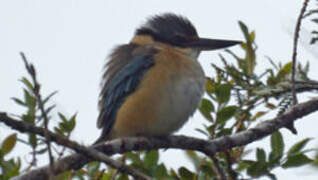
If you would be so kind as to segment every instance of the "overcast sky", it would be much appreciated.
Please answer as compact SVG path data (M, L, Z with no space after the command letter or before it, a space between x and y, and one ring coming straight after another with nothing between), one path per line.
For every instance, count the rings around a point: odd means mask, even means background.
M68 115L78 112L77 125L73 139L88 145L98 137L100 131L96 129L97 103L101 71L107 55L115 45L129 42L133 35L134 29L144 22L146 18L152 15L165 12L171 12L183 15L189 18L197 28L199 35L206 37L242 40L243 36L237 23L239 19L247 24L249 28L256 31L256 41L258 45L258 70L270 65L264 56L269 56L277 61L287 62L291 59L292 38L290 34L293 30L302 2L298 0L245 0L237 1L233 0L213 1L190 1L180 0L170 1L166 0L156 1L143 0L135 1L120 1L96 0L92 1L78 0L57 0L53 1L41 0L0 0L0 81L1 85L0 102L0 111L15 113L24 112L9 97L22 97L21 84L18 80L26 74L22 61L18 53L23 51L31 62L33 62L38 72L38 78L42 85L43 94L47 94L55 90L60 92L53 98L57 106L57 110ZM316 113L296 123L299 135L295 136L284 130L287 146L305 137L317 137L317 128ZM300 169L282 170L277 170L278 179L296 179L301 176L302 180L313 180L318 174L318 170L315 174L309 167ZM203 119L198 112L178 133L200 137L194 128L202 128ZM221 64L217 52L204 52L199 59L207 75L211 75L210 62ZM163 154L171 167L178 167L181 161L184 165L189 166L180 151L169 150ZM309 61L313 70L318 64L313 49L300 47L299 55L300 61ZM10 132L4 125L0 124L0 141ZM268 148L268 139L256 143L253 147L259 145ZM318 71L311 71L310 76L314 79L318 79ZM14 153L18 155L27 152L23 146L19 146L19 152ZM311 147L317 145L317 141L311 141ZM233 47L234 51L241 52L238 47ZM311 25L305 24L309 31ZM173 163L177 157L178 164Z

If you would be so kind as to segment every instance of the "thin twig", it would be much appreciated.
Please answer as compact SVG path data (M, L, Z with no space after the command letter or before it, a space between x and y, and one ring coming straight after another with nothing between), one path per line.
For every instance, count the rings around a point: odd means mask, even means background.
M294 34L293 52L292 57L292 75L291 80L292 86L291 88L293 100L293 105L299 104L298 103L296 89L295 77L296 73L297 54L297 48L299 36L300 27L303 19L306 8L308 4L309 0L304 0L303 6L300 13L298 18L297 21ZM293 134L297 134L297 131L295 127L293 122L286 125L286 126Z
M36 98L36 101L41 112L41 115L44 120L44 127L47 131L48 130L48 126L49 120L48 116L45 110L43 101L41 97L40 90L40 85L37 80L36 77L36 72L34 66L31 64L29 64L24 53L22 52L20 52L21 57L25 64L25 66L32 79L34 87L33 88L33 92ZM51 147L50 140L49 136L46 134L45 136L46 140L45 140L47 147L48 151L49 161L52 172L53 172L54 163L54 159Z
M305 14L304 14L303 18L306 18L314 14L318 13L318 10L316 9L312 10L311 10Z
M103 170L99 172L98 177L97 175L96 180L101 180L105 171L105 169L103 169Z
M228 171L229 173L229 177L230 175L231 180L236 180L237 178L237 173L233 170L232 165L232 160L230 152L229 151L231 150L226 150L228 151L225 151L226 162Z
M117 175L121 172L118 171L118 168L113 175L112 175L110 179L113 180L115 180ZM120 159L121 162L125 163L126 159L126 155L124 154Z
M72 170L68 177L68 180L71 180L75 173L76 172Z
M63 156L66 150L66 148L64 145L62 149L59 153L58 151L58 155L57 159L60 160ZM68 133L66 137L67 137L68 140L70 137L70 133Z
M297 60L296 62L297 56L297 48L299 36L300 27L302 22L303 17L307 7L309 0L304 0L303 7L302 5L301 11L298 17L295 29L294 36L293 48L292 61L292 87L293 103L295 106L298 102L295 87L295 82L296 66Z
M27 163L29 164L25 169L25 171L29 171L32 167L36 167L37 163L36 154L36 150L35 152L34 148L32 148L32 153L31 151L32 157L32 158L31 162Z
M47 114L45 111L43 102L41 97L40 90L40 84L37 82L35 69L33 65L28 63L28 62L24 53L22 52L20 52L20 54L25 64L25 66L33 81L34 87L33 91L36 98L41 112L41 116L43 117L44 121L44 127L47 131L48 129L48 125L49 119ZM53 166L54 160L52 153L49 137L50 136L46 135L46 141L48 148L50 164Z
M212 158L213 163L214 167L213 165L214 168L213 168L217 175L219 180L226 180L226 176L223 170L220 165L219 161L218 160L215 156L210 156L211 160Z

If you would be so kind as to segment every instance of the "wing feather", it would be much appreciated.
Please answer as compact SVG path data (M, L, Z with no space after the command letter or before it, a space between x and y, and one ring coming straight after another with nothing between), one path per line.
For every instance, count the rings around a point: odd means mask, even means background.
M104 85L101 95L100 104L100 113L98 118L98 122L97 124L99 128L103 128L102 136L98 139L105 139L109 133L115 122L117 112L123 102L124 102L125 98L132 94L136 89L140 83L143 76L147 70L151 68L154 65L153 54L149 54L133 57L129 60L121 60L122 61L128 61L125 63L119 62L121 67L117 67L117 69L112 75L112 77L108 77L108 79ZM112 62L114 66L117 62ZM115 60L120 61L120 59ZM107 75L107 70L105 74Z

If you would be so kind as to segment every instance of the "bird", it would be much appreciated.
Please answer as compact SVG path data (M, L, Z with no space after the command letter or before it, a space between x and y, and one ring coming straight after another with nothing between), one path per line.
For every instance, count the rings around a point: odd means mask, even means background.
M189 19L183 16L172 13L164 13L151 17L135 31L134 35L130 42L126 44L120 45L113 50L109 56L109 61L105 64L101 85L101 90L98 104L99 106L99 114L97 122L97 127L102 129L101 135L95 143L110 140L117 138L137 136L166 136L171 134L181 128L193 114L199 105L205 90L205 74L198 60L199 55L201 51L214 50L229 47L241 43L241 41L232 40L210 39L199 37L196 29Z

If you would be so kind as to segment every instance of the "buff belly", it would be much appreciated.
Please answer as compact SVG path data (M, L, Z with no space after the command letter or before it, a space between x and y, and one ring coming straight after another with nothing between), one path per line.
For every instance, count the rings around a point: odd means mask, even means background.
M145 77L136 91L132 95L128 96L118 111L115 123L110 135L112 138L119 137L144 135L149 136L161 136L170 134L182 127L189 118L195 111L199 104L205 88L205 77L202 69L198 62L191 59L183 59L171 62L163 60L157 63L157 65L146 73ZM161 59L165 59L163 56Z

